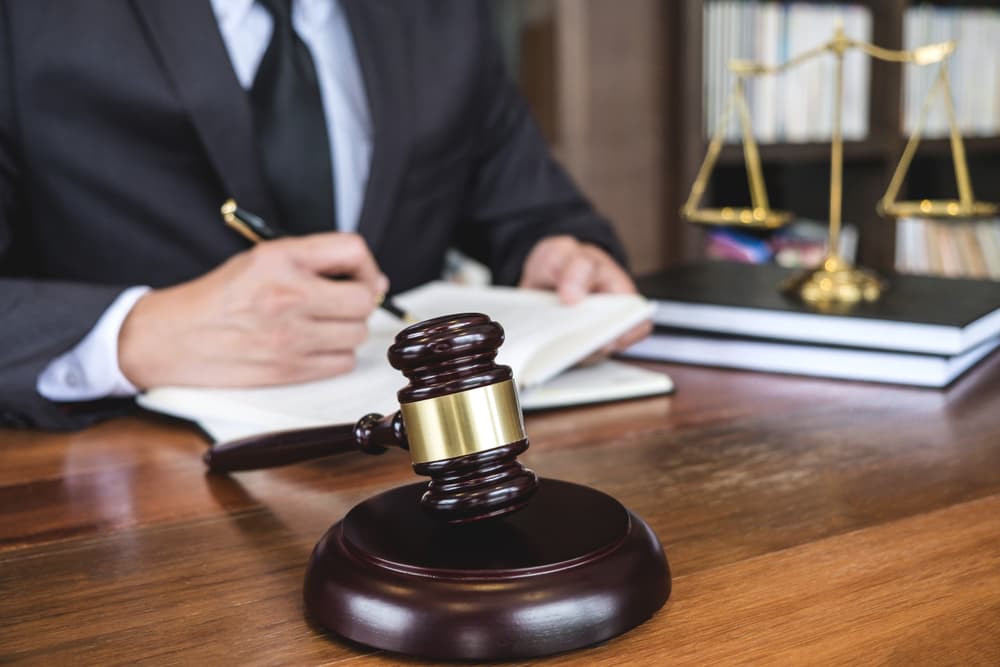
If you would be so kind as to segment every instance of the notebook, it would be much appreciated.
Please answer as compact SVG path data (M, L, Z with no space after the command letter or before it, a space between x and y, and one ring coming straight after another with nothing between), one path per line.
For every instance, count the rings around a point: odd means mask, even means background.
M780 294L776 287L794 271L773 265L753 265L730 262L703 262L683 266L640 278L637 282L640 291L657 305L653 318L656 325L728 335L946 356L961 355L1000 334L1000 282L903 275L885 276L889 286L878 302L860 304L846 313L836 314L821 313Z
M499 287L470 287L435 281L394 297L394 301L419 320L451 313L480 312L488 314L505 328L505 340L496 360L512 368L524 409L542 409L668 393L674 388L671 379L663 374L610 360L569 370L572 366L650 316L653 306L638 295L592 295L572 306L562 305L552 292ZM257 434L352 422L370 412L387 414L399 409L395 393L407 383L405 378L388 364L385 353L403 324L378 308L369 321L369 339L357 350L357 364L352 373L312 383L245 389L220 389L185 387L158 387L139 395L138 403L145 408L196 422L214 441L221 442Z

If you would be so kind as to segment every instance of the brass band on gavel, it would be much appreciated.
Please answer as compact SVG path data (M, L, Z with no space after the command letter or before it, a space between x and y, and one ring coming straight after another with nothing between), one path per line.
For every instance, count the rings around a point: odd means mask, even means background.
M408 403L401 403L401 411L413 463L423 463L454 458L492 449L526 439L522 415L514 383L510 380L464 391Z

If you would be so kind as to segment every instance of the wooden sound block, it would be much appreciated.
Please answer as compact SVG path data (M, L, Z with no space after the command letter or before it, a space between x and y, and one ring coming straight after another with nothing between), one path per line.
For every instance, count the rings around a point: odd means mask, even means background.
M318 542L307 567L304 594L307 612L321 625L346 638L380 649L439 659L510 659L545 655L595 644L624 632L643 622L664 604L671 590L669 568L660 543L647 525L610 496L587 487L557 480L543 479L533 499L520 511L498 518L452 526L428 517L418 504L427 484L417 483L390 490L357 505Z

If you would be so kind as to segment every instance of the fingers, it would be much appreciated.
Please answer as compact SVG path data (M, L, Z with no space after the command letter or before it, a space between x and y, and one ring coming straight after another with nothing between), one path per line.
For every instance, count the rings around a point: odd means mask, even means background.
M336 233L322 233L261 243L249 252L249 270L258 280L258 291L254 299L257 307L270 316L277 318L296 313L303 313L315 319L366 319L375 308L388 289L388 280L381 272L362 238L356 234Z
M365 283L346 280L331 280L317 277L303 280L301 286L307 299L302 308L302 313L313 319L324 320L353 320L364 321L376 308L383 293L373 293Z
M652 333L653 327L652 321L646 320L631 329L616 339L606 350L607 355L622 351L634 344L645 338Z
M262 353L256 356L260 361L273 362L310 356L341 353L351 353L367 339L368 331L366 323L362 321L316 320L297 320L276 326L260 334L261 339L259 349Z
M603 250L591 244L581 243L570 236L557 236L544 239L536 244L526 260L520 283L521 287L549 289L555 290L563 303L570 304L577 303L589 293L636 293L637 289L628 274ZM644 321L584 360L583 364L593 363L630 346L648 335L652 329L651 321Z
M609 255L596 246L579 242L570 236L557 236L544 239L537 244L527 258L520 283L522 287L550 289L556 290L562 302L569 304L576 303L587 294L596 292L615 293L635 293L636 289L630 277Z
M251 387L308 382L325 379L350 372L356 366L355 354L348 352L311 355L307 357L285 359L277 363L221 363L217 360L207 362L203 368L203 373L212 379L194 378L190 381L181 383L197 386L232 387Z
M307 274L277 277L257 285L242 311L251 316L250 322L256 327L255 320L259 318L269 325L298 319L319 320L365 321L377 306L378 300L375 294L363 283L345 280L332 280Z
M278 324L250 332L233 328L213 338L217 348L227 351L214 357L210 362L216 366L214 383L224 378L224 386L250 386L309 381L348 372L355 366L355 350L367 338L368 332L364 322L326 321L302 319L289 319Z
M557 236L544 239L538 242L533 248L526 259L519 286L526 288L550 289L557 286L562 268L575 251L578 243L575 239L567 236Z
M127 378L140 388L171 384L243 386L306 381L345 372L354 366L354 350L367 338L367 319L389 285L361 238L352 234L330 233L265 242L235 256L207 274L174 287L149 292L128 314L119 334L118 349L119 366Z
M558 287L561 300L565 303L575 303L590 293L636 293L636 288L628 274L609 256L602 250L590 244L580 244L580 249L567 266Z
M597 283L599 268L596 262L585 253L574 253L562 267L556 287L561 303L572 304L579 302L589 293L593 291Z
M578 365L585 366L601 361L611 355L624 350L648 336L652 332L653 323L648 320L637 325L610 343L584 358Z
M637 290L633 281L623 268L602 250L593 245L583 244L583 249L592 259L596 267L593 291L603 293L636 293Z
M619 350L632 345L648 337L653 331L654 325L652 320L645 320L621 336L618 340L620 344Z
M258 246L264 252L271 251L283 253L302 269L318 275L347 277L367 285L374 294L383 295L388 289L388 279L380 270L364 240L358 234L330 232L273 241Z
M341 321L321 321L313 320L300 323L295 330L294 352L303 356L312 356L342 353L352 353L368 338L368 331L367 324L362 321L345 322Z
M576 303L592 290L596 280L598 268L593 257L584 252L584 246L571 236L554 236L542 240L535 245L525 262L520 286L528 288L553 289L558 293L561 301L565 303Z
M353 352L345 353L326 353L312 355L298 364L283 369L284 377L278 379L276 383L280 384L292 382L310 382L348 373L354 369L356 364L356 358Z

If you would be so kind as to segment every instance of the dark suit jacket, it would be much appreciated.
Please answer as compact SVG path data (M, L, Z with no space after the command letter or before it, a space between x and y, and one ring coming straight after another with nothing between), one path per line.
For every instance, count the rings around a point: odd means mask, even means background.
M126 285L168 286L204 273L248 245L220 222L219 205L229 196L268 219L276 217L258 159L247 98L235 76L208 0L138 0L94 3L53 0L0 0L0 421L63 428L77 427L105 413L108 403L55 405L36 394L35 379L48 362L76 344ZM445 249L452 244L489 263L498 282L515 283L527 252L540 237L567 232L622 256L609 226L597 216L550 157L520 98L506 78L484 4L467 0L342 0L354 36L374 126L372 165L358 228L397 292L440 276Z

